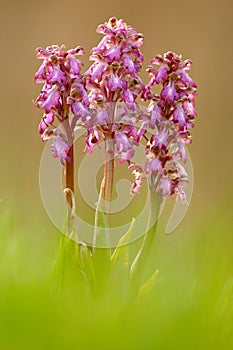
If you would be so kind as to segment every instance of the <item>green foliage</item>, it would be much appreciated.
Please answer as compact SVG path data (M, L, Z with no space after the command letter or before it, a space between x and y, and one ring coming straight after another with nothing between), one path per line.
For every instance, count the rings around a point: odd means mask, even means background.
M150 293L153 289L159 273L159 272L158 268L152 275L140 288L138 294L139 299L144 298L150 294Z
M65 238L61 238L60 257L56 260L60 236L47 220L42 220L32 213L24 220L19 210L10 211L2 211L0 215L0 350L23 349L80 349L84 350L95 349L151 350L190 349L197 350L216 349L232 350L233 344L233 277L232 273L233 263L232 249L233 243L231 224L231 213L229 209L219 209L201 222L190 225L185 233L182 229L167 237L159 226L146 263L143 268L143 276L140 286L139 298L125 298L128 289L123 286L126 279L121 269L125 267L128 272L141 246L140 242L116 248L115 252L111 252L112 258L106 279L109 283L97 293L88 287L96 284L96 272L93 263L93 251L85 245L78 245ZM99 264L99 274L104 273L105 266ZM132 232L128 232L122 240L127 240Z

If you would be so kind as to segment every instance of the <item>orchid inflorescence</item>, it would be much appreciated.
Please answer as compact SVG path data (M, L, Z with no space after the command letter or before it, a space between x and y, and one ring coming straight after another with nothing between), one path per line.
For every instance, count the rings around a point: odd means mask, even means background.
M153 174L155 190L164 196L176 194L182 201L186 201L183 187L188 183L188 177L181 163L186 163L186 155L185 144L191 143L192 137L190 130L194 125L194 121L196 114L195 107L196 84L190 77L187 71L191 69L191 60L184 60L178 55L170 51L162 55L156 55L147 69L150 79L148 84L144 85L139 75L144 60L140 49L143 43L143 36L121 19L110 18L108 22L102 24L97 28L97 32L105 36L93 50L89 59L94 62L86 72L81 73L82 63L78 56L85 54L82 46L66 51L64 45L60 46L55 45L37 49L37 58L42 59L43 63L35 75L35 82L44 84L42 89L34 104L45 112L39 125L39 132L43 140L53 138L52 149L54 157L58 157L63 165L70 162L69 149L73 141L74 130L78 126L85 128L87 132L85 151L92 153L95 146L110 135L114 143L115 151L114 156L119 158L119 164L127 162L134 175L134 180L131 190L131 196L139 191L143 178ZM142 139L147 141L145 149L145 164L133 164L132 160L136 148ZM138 104L138 99L146 101L147 107L142 110ZM161 89L160 93L155 93L153 89L155 85L159 85ZM65 127L59 127L64 122ZM55 120L59 125L55 126Z

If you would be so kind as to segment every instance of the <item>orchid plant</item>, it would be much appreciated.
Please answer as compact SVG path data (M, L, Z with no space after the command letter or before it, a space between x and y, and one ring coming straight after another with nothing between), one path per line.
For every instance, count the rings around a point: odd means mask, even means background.
M100 194L106 205L106 213L111 205L112 198L115 162L117 158L119 165L126 162L134 177L130 193L131 197L139 193L143 179L149 180L151 196L157 195L161 198L168 196L176 196L177 200L186 201L184 188L188 182L188 176L182 164L186 162L186 152L185 145L191 143L192 135L190 131L193 127L196 114L195 106L196 84L187 73L191 68L191 60L182 60L181 56L170 51L162 55L156 55L147 69L149 76L149 82L145 85L139 76L144 60L141 50L143 43L143 35L122 20L114 17L97 28L97 32L104 36L98 45L92 49L90 59L93 63L86 71L82 73L83 64L79 57L85 53L82 45L67 51L64 45L60 46L55 45L37 49L37 58L44 60L35 75L35 82L44 84L42 89L35 103L44 113L39 125L39 132L43 141L52 139L52 152L54 157L58 158L65 169L65 190L68 207L68 235L72 229L72 217L74 185L74 150L73 146L75 130L80 127L86 129L86 143L83 150L91 154L100 142L104 140L105 148L104 177ZM132 160L137 148L142 140L146 141L144 164L135 164ZM148 232L131 268L131 273L135 266L148 248L150 240ZM118 246L110 258L115 261L120 252ZM146 107L142 109L139 105L139 100L145 101ZM92 249L87 248L88 253L92 259ZM152 212L157 204L152 201Z

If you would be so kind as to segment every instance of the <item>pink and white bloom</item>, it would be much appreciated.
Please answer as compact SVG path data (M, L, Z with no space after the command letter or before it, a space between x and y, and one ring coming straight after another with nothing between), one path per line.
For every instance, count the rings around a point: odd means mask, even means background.
M65 161L70 163L70 159L68 155L68 152L70 148L69 144L63 139L58 137L55 137L51 146L52 152L54 157L59 159L62 165L65 165Z
M89 129L88 132L88 136L86 140L86 146L84 150L85 151L87 150L89 153L93 153L94 149L94 146L99 143L100 137L100 136L98 131L93 129Z
M43 116L39 125L39 132L42 136L42 140L53 138L52 150L54 157L58 157L62 165L69 161L69 147L68 136L61 133L56 126L56 122L61 123L68 120L72 136L76 125L86 128L87 132L85 151L92 153L96 144L98 146L101 138L105 139L106 134L111 135L115 149L115 156L119 158L119 164L127 162L134 175L134 180L130 195L137 193L141 187L143 177L151 176L157 179L156 190L164 196L170 196L175 195L185 202L185 195L184 188L188 182L187 177L179 163L185 163L187 159L185 145L191 143L192 135L190 131L194 126L196 116L195 101L197 85L192 79L188 72L191 68L191 60L182 60L181 56L169 51L162 55L156 55L147 69L149 76L149 83L145 86L139 76L144 59L141 50L143 43L143 35L122 20L112 17L106 22L98 26L97 32L104 36L97 46L93 48L90 57L91 65L82 75L81 71L83 64L77 57L84 54L84 49L80 46L70 50L66 51L64 45L54 45L37 49L37 58L43 61L35 75L35 83L43 83L42 89L35 102L36 106L43 111ZM141 165L132 165L132 159L135 153L135 148L143 138L148 142L145 148L145 163ZM138 103L139 97L148 103L144 111L140 110ZM121 113L117 109L121 103ZM156 85L157 89L153 90Z

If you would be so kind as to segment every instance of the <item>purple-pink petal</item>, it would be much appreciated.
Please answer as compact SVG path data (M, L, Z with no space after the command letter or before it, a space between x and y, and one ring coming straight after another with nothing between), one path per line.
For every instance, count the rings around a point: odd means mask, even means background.
M117 133L115 137L115 141L117 150L118 153L125 152L133 146L127 137L124 133Z
M153 138L155 146L155 147L159 147L161 149L163 146L166 147L168 146L168 134L166 130L162 130L158 132L154 135L154 137Z
M46 62L43 62L35 74L34 79L35 82L38 83L44 83L46 80Z
M123 83L120 77L116 75L111 75L109 79L108 80L108 86L111 91L115 91L119 88L121 89L123 87Z
M186 194L181 185L178 185L176 188L176 193L181 202L181 203L186 204L188 204L187 197L186 199Z
M65 165L65 161L70 163L70 159L68 155L69 149L70 147L66 141L60 138L56 137L55 137L51 146L52 152L54 157L59 159L62 165Z
M197 88L197 84L192 80L188 73L183 70L181 70L180 72L179 70L179 74L182 81L183 82L186 84L190 85L192 87Z
M142 172L135 169L132 173L134 177L134 181L133 181L130 192L130 195L133 196L138 193L139 193L139 191L142 185Z
M107 111L108 110L103 109L99 109L96 114L96 119L99 125L109 124L108 123L110 122L109 115Z
M155 172L161 173L162 171L162 164L161 160L160 160L157 158L153 158L149 160L148 160L145 165L145 169L146 173Z
M187 100L186 99L183 103L183 107L187 115L188 115L192 118L194 118L196 114L196 111L194 107L193 103Z
M172 105L173 105L174 101L177 97L177 93L173 82L169 82L168 84L164 86L162 91L161 94L162 98L167 101Z
M86 146L84 150L85 153L86 149L89 153L93 153L94 147L95 145L99 143L100 137L99 132L97 130L89 129L88 132L88 136L86 140Z
M80 73L81 69L81 65L79 60L77 60L75 56L70 54L67 56L68 64L71 74L72 72L74 75L78 75Z
M85 119L86 116L90 114L90 112L88 108L81 102L75 101L75 99L71 105L71 109L73 114L76 115L80 115L82 119Z
M130 57L129 55L125 54L123 56L123 63L125 68L128 69L129 73L134 73L136 71L134 62L133 61Z
M103 37L101 41L99 43L97 47L92 49L92 53L94 54L98 52L104 51L105 48L107 43L109 40L110 39L106 36L104 37Z
M43 119L42 119L39 124L38 130L41 135L42 135L48 126Z
M117 45L112 47L106 51L105 56L107 56L110 61L114 61L112 60L118 61L120 59L121 53L121 47Z
M149 122L150 128L154 129L156 124L156 122L157 122L161 121L162 117L162 111L161 107L156 104L153 108L150 114L150 120Z
M168 76L167 72L168 68L166 65L162 65L157 72L155 79L155 82L158 84L162 82L165 82Z
M91 78L94 82L97 79L99 82L101 79L102 75L105 68L105 65L102 63L101 63L97 62L99 63L94 63L91 67L90 72Z
M125 90L123 94L125 103L130 107L134 105L134 97L131 91L129 90Z
M167 176L162 176L160 180L159 184L156 189L157 192L161 191L163 196L169 195L168 196L172 195L172 180Z
M57 83L61 85L62 85L65 80L65 76L64 71L63 73L59 67L53 67L51 72L47 78L48 83L52 84Z
M58 88L55 84L51 89L47 90L47 96L42 105L41 104L41 108L44 108L46 113L48 113L54 108L58 107L59 103L60 96L58 92Z
M180 127L182 128L186 125L186 121L187 117L184 111L184 110L180 104L179 104L175 107L174 114L174 120L178 122Z
M120 158L119 163L120 165L124 163L124 162L128 162L128 164L130 164L130 160L134 155L135 152L133 148L128 149L126 152L121 152L120 154Z

